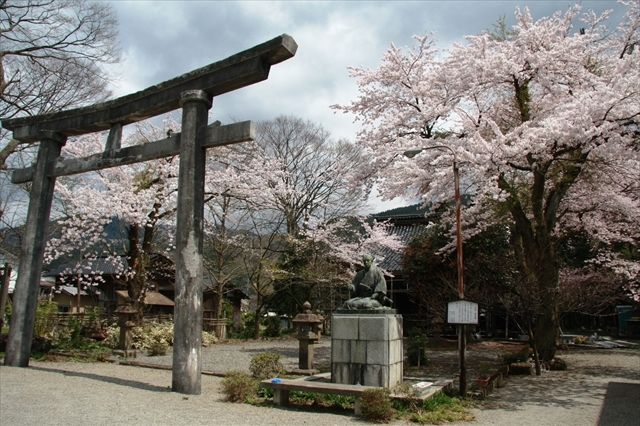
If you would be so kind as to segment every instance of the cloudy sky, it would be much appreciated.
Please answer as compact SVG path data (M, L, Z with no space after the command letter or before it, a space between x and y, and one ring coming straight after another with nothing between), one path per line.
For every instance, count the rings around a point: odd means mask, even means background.
M113 95L119 96L131 93L224 58L285 33L291 35L299 45L296 56L273 67L267 80L214 99L213 115L224 123L243 120L265 120L281 115L294 115L322 125L336 137L354 140L357 129L352 117L331 111L330 104L346 104L357 96L357 87L346 71L349 66L376 67L386 49L393 43L397 46L411 46L413 34L434 33L443 50L455 42L462 42L465 35L478 33L490 28L502 15L512 25L516 7L529 7L535 19L565 9L576 2L564 1L331 1L327 2L297 1L276 2L262 1L112 1L119 18L122 62L112 69L116 82ZM612 21L617 22L623 14L623 7L612 1L581 1L583 8L599 11L613 9Z

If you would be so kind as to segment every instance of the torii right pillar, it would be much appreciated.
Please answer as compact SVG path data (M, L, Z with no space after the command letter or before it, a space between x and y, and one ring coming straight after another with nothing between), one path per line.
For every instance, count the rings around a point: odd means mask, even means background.
M201 354L202 326L203 318L202 296L203 268L202 262L203 246L203 223L205 168L206 154L203 145L206 134L208 112L213 100L204 90L190 90L182 93L181 102L183 108L182 123L182 134L180 144L180 156L176 240L176 268L172 391L188 394L201 394Z

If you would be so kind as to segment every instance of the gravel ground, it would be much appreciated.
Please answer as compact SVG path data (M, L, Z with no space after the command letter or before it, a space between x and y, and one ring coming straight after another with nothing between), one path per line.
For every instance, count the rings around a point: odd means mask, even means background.
M245 341L237 340L216 344L202 350L202 370L216 373L225 373L232 370L239 370L249 372L250 359L257 354L264 352L278 352L281 356L281 361L286 369L290 371L298 368L298 340L291 338L278 340L260 341L249 340ZM314 358L316 365L324 363L328 365L330 361L330 338L323 338L314 348ZM149 356L139 355L135 360L141 362L167 366L172 366L172 357L170 353L164 356Z
M351 414L274 408L225 403L220 392L221 377L202 376L202 395L186 396L170 392L171 371L134 367L105 363L32 362L30 369L0 366L0 422L3 426L16 425L82 425L89 424L182 425L218 424L223 425L331 425L364 424ZM473 411L477 420L470 425L636 425L640 415L640 350L591 350L587 351L571 351L561 355L569 362L570 370L547 372L541 377L512 376L507 379L506 386L495 391ZM203 351L203 369L220 372L236 369L247 369L249 359L256 353L275 349L284 354L285 364L295 365L297 341L277 341L273 342L250 342L219 344ZM323 342L317 353L328 351L328 342ZM155 362L166 361L169 357L152 357ZM396 421L395 425L408 424Z

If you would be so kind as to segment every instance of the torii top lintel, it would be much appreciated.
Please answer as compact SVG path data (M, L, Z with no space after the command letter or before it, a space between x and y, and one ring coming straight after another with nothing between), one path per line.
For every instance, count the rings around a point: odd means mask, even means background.
M298 45L291 36L284 34L271 40L216 62L135 93L99 104L43 115L2 120L2 127L13 131L13 138L23 143L34 142L40 140L44 131L58 133L65 136L79 135L108 129L115 124L123 125L135 122L179 108L180 94L186 90L203 90L213 97L267 79L271 65L277 64L294 56Z

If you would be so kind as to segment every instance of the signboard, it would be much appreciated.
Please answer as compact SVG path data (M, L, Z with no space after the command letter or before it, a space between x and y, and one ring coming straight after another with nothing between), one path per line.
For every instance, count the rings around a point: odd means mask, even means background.
M447 322L450 324L478 324L478 304L476 303L465 300L460 300L448 303L447 318Z

